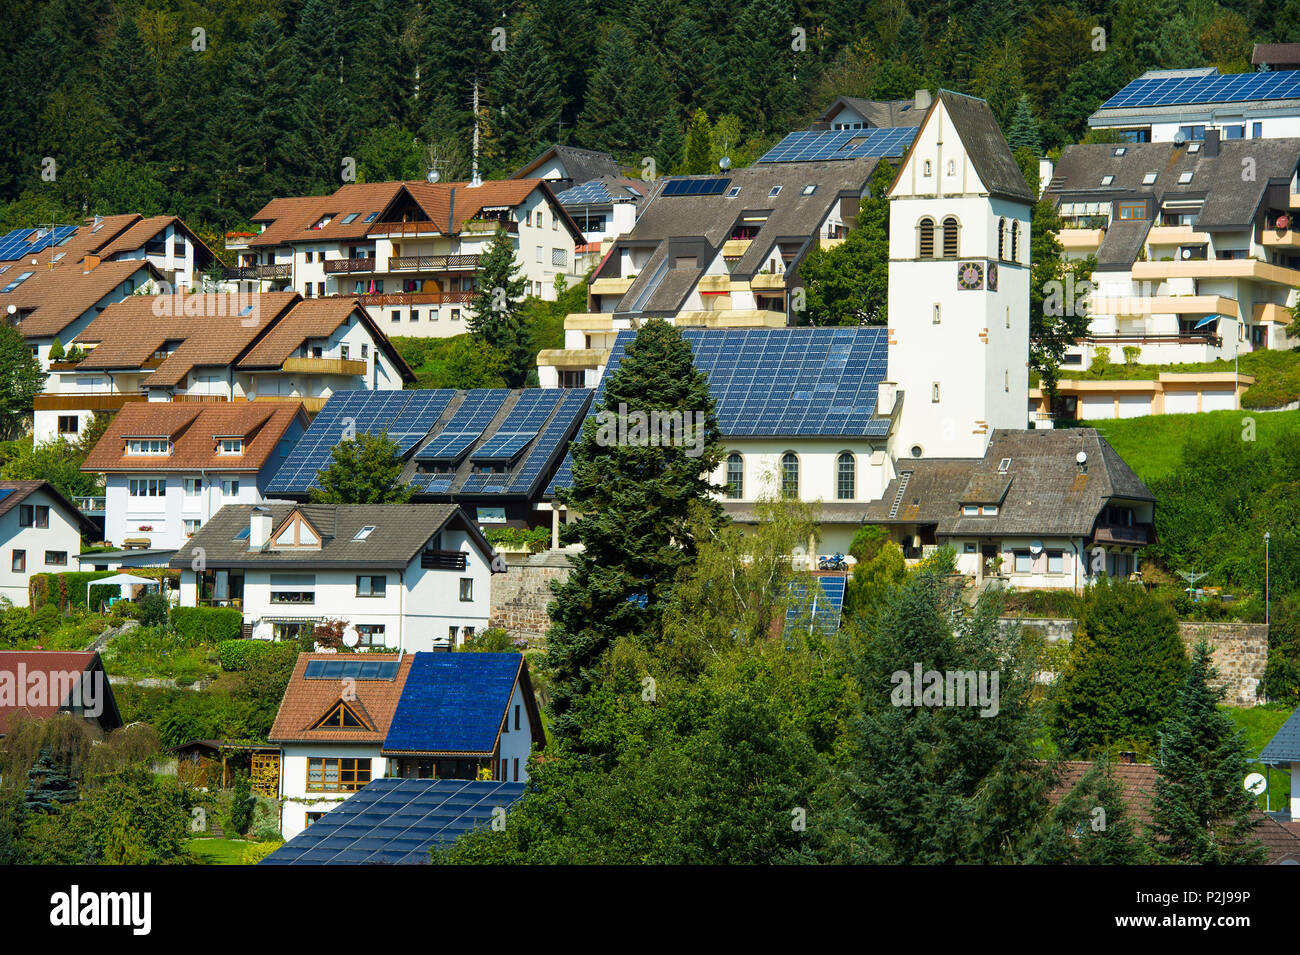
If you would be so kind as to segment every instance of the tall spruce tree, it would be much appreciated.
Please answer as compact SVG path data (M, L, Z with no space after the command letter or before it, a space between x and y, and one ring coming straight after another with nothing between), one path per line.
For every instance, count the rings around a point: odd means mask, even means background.
M1057 683L1053 725L1056 739L1064 752L1088 755L1119 745L1149 746L1155 743L1161 724L1173 713L1180 686L1187 672L1187 661L1173 610L1139 586L1103 577L1089 590L1072 642L1069 663Z
M1104 758L1097 761L1060 801L1045 823L1039 842L1029 860L1032 864L1125 865L1149 864L1157 860L1136 823L1123 786L1115 774L1110 759Z
M515 252L514 242L504 228L498 228L479 264L467 325L471 333L499 352L504 363L503 375L509 388L524 387L533 364L534 354L530 348L531 336L523 317L522 302L528 283L522 276Z
M711 134L712 126L705 111L698 108L692 117L687 133L681 170L682 174L691 175L707 174L712 171L711 153L712 149Z
M1254 798L1242 787L1248 768L1246 744L1231 718L1217 707L1224 691L1209 684L1217 674L1211 662L1211 648L1204 642L1196 644L1174 714L1161 731L1156 790L1153 802L1153 828L1157 853L1168 861L1195 864L1259 864L1265 859L1265 849L1253 834L1258 822Z
M543 45L531 17L524 17L515 35L510 39L505 54L493 75L491 97L496 109L493 166L506 175L532 159L544 145L556 140L562 104L558 75Z
M62 806L73 803L78 799L79 793L66 759L60 759L47 747L43 746L36 760L27 773L28 784L24 796L24 804L27 812L54 813Z
M1013 151L1027 147L1035 156L1041 153L1042 145L1039 127L1027 94L1022 94L1013 112L1006 137L1009 148Z
M594 682L605 652L620 638L659 639L662 612L681 569L694 559L697 536L724 519L709 479L721 459L720 438L706 376L694 367L691 347L674 327L658 319L647 322L629 345L618 369L606 378L601 414L588 419L572 449L572 487L559 491L560 502L580 516L569 530L584 549L571 557L572 571L564 583L554 587L546 665L552 680L551 708L554 733L581 750L582 716L576 709ZM688 414L685 420L702 429L671 443L652 439L644 429L637 433L635 413ZM629 427L622 436L610 426L611 419L625 413Z

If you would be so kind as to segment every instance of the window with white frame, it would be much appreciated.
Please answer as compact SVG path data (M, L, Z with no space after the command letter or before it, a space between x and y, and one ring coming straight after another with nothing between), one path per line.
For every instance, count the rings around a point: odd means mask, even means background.
M356 628L359 638L358 645L362 647L381 647L386 645L385 624L357 624Z
M1032 572L1033 568L1033 555L1028 551L1014 551L1014 569L1016 573L1028 574Z
M356 597L384 597L386 593L386 575L357 575L356 580Z
M222 455L238 455L242 454L242 438L223 438L219 440L218 449L218 453Z
M166 496L166 478L130 478L128 482L128 496L134 498L154 498Z
M1047 551L1047 569L1048 573L1059 574L1064 572L1064 551Z
M184 496L188 498L196 498L201 495L202 485L202 478L184 478Z
M237 497L239 493L240 483L238 478L223 478L221 481L221 492L223 497L232 498Z
M460 578L459 585L459 599L463 602L469 602L473 600L473 578Z
M167 438L160 439L129 439L127 443L127 453L135 455L167 455L170 450L170 442Z

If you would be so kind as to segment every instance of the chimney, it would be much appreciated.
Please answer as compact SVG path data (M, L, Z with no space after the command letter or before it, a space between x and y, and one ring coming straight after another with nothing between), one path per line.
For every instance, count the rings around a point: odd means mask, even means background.
M101 260L98 255L86 254L83 259L83 273L88 273L94 270L100 264Z
M914 109L921 111L927 110L933 101L928 89L917 89L914 94Z
M888 416L892 413L896 401L897 385L891 381L880 381L878 385L878 392L876 410L876 416Z
M1220 131L1217 129L1207 129L1205 133L1205 139L1202 148L1202 154L1208 157L1217 157L1220 152Z
M261 551L265 549L268 543L272 527L271 511L267 508L258 506L253 508L250 514L249 539L249 551Z

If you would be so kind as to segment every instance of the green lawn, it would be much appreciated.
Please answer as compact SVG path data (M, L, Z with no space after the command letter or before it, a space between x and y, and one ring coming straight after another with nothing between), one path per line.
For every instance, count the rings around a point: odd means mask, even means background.
M239 865L243 853L247 848L255 843L242 839L216 838L195 838L190 840L189 847L208 864L217 865Z
M1222 707L1233 719L1247 740L1250 757L1257 756L1291 714L1293 707L1275 704L1248 708ZM1287 801L1290 797L1290 773L1284 769L1271 769L1266 772L1262 766L1257 771L1264 772L1269 781L1268 804L1274 810L1285 807ZM1265 796L1260 796L1259 801L1260 808L1266 808Z
M1249 417L1254 423L1256 442L1270 442L1285 431L1294 431L1300 427L1300 410L1279 412L1259 412L1228 410L1181 415L1155 415L1126 419L1112 419L1083 422L1085 426L1096 428L1145 483L1173 473L1179 463L1183 446L1192 434L1227 427L1240 431L1244 428L1243 419Z

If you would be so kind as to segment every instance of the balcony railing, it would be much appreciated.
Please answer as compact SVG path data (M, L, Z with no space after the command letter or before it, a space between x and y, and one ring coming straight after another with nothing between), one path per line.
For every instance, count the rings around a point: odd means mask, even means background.
M464 221L461 225L461 232L495 232L499 228L503 228L507 233L518 234L518 223L513 220L491 220L476 219Z
M410 270L435 271L475 271L481 257L475 254L458 254L453 255L399 256L389 258L388 266L389 271Z
M1149 524L1120 525L1114 524L1099 524L1095 529L1093 542L1125 546L1145 546L1155 541L1154 526Z
M466 567L466 555L460 551L440 551L426 551L421 554L421 568L426 569L434 569L464 571Z
M98 393L49 393L36 395L33 400L33 410L79 410L112 411L120 410L125 403L146 401L146 396L142 394Z
M366 361L354 359L314 357L290 357L285 360L282 366L283 372L307 374L326 374L350 376L365 376L368 366Z
M372 307L422 305L466 304L471 301L474 293L470 291L450 292L373 293L350 296L358 299L364 306Z
M83 496L75 498L75 502L79 510L84 514L103 514L106 507L106 496Z
M325 274L364 272L375 272L375 259L371 257L358 257L327 260L323 263Z
M234 280L290 279L291 275L291 264L255 265L224 269L224 279Z
M1151 334L1137 333L1101 333L1090 334L1079 341L1095 344L1209 344L1217 347L1222 344L1222 336L1206 333Z

